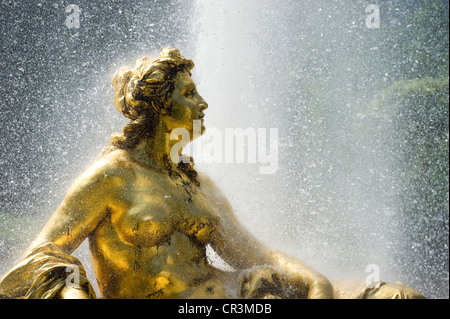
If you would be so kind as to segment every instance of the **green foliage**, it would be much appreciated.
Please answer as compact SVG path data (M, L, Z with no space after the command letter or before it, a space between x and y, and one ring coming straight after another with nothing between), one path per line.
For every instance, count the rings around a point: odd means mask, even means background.
M421 4L415 15L415 22L411 28L413 36L410 48L411 56L416 67L417 71L416 73L423 77L428 76L438 78L444 76L448 76L449 70L449 56L448 52L449 40L449 26L448 11L442 2L437 0L420 0Z
M393 166L396 167L398 193L403 209L408 215L412 214L421 217L425 215L434 216L443 212L447 204L448 199L449 155L449 82L448 78L436 79L426 78L398 82L380 93L374 103L373 109L382 110L383 117L379 117L396 133L384 142L390 150L394 161Z
M378 62L379 74L387 74L387 84L392 84L396 81L409 79L430 77L438 79L449 75L449 56L448 52L449 40L449 19L447 7L440 0L425 0L415 1L396 0L398 1L380 2L380 9L382 13L381 28L377 30L365 30L364 57ZM380 49L373 52L367 50L372 46Z
M390 74L391 81L387 81L388 87L380 90L371 106L360 112L372 121L377 121L375 132L378 144L388 148L388 152L395 175L395 186L402 210L408 217L415 216L422 219L426 215L435 217L445 211L448 204L448 194L449 162L448 158L449 146L449 79L449 21L447 8L440 0L420 0L414 10L404 16L401 23L395 23L397 14L394 10L386 17L391 23L383 28L379 35L385 40L380 40L381 53L380 57L386 73Z

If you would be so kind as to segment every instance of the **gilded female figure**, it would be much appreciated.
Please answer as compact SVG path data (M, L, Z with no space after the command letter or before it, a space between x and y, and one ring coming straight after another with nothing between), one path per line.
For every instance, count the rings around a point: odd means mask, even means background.
M370 290L363 287L346 295L332 286L326 277L296 259L262 245L242 226L234 214L231 205L209 178L194 169L193 160L185 157L179 152L175 161L170 153L177 140L170 135L175 128L185 128L194 139L194 121L200 121L204 132L203 118L208 105L199 94L191 77L192 61L183 57L178 50L166 47L155 61L145 57L137 61L135 68L123 68L117 71L113 79L114 103L117 109L131 120L123 128L122 134L114 134L102 156L76 180L57 209L27 251L20 263L4 276L0 284L0 295L6 298L94 298L95 294L79 261L70 254L87 238L94 271L102 298L331 298L343 296L358 297L412 297L421 295L411 289L390 284ZM207 244L211 246L235 271L220 271L208 262L206 251ZM68 284L67 267L79 269L79 286Z

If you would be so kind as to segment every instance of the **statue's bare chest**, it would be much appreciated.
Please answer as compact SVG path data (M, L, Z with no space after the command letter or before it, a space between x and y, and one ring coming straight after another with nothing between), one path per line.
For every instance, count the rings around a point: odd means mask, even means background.
M122 240L135 245L149 247L163 244L169 241L174 232L180 232L198 243L207 244L211 239L218 224L218 216L200 189L184 176L171 177L157 172L138 172L134 180L125 187L122 195L127 203L124 210L112 221L115 225Z

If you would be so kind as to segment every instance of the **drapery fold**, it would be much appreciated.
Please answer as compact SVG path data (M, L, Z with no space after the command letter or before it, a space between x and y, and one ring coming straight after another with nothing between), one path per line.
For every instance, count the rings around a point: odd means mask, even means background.
M9 299L51 299L60 298L59 293L65 286L70 285L75 288L84 290L90 298L96 298L95 293L87 278L86 273L80 261L67 253L58 245L52 243L44 243L30 250L15 267L8 272L0 281L0 298Z

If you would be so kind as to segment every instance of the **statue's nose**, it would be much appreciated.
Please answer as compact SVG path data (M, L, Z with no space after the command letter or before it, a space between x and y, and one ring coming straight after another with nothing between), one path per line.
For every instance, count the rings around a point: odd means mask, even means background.
M199 104L201 112L202 111L206 110L208 108L208 104L202 99L202 100Z

